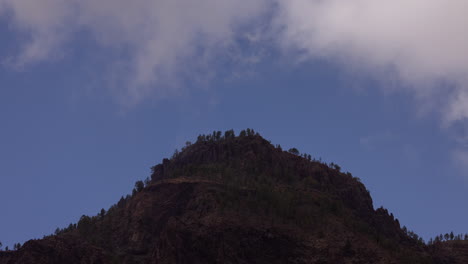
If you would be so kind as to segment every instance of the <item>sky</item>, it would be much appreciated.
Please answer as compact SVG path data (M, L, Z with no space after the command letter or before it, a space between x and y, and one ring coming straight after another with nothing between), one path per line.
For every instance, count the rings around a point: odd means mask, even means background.
M121 196L130 193L135 181L149 177L151 167L200 134L220 130L253 128L275 144L288 148L292 147L328 162L334 162L361 179L370 191L376 208L384 205L401 223L425 238L448 232L467 233L468 212L464 210L468 196L468 45L466 9L468 2L461 0L287 0L134 0L0 0L0 202L0 241L7 245L46 235L79 219L82 214L93 215L117 202Z

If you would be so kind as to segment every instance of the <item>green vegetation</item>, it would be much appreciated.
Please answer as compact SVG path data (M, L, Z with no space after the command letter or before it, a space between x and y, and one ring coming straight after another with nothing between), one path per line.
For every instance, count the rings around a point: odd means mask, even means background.
M136 182L131 195L122 196L118 203L92 217L83 215L78 222L63 229L57 228L55 235L77 234L92 244L111 250L119 249L119 245L114 245L113 240L117 227L123 224L113 219L129 217L124 213L132 210L131 198L143 197L146 191L161 180L167 180L181 178L191 178L211 182L220 187L213 193L222 216L234 212L241 217L258 216L271 225L284 225L311 232L321 239L325 239L338 231L328 224L340 222L341 231L364 236L398 257L402 263L422 263L418 254L414 255L407 247L424 247L425 243L419 236L405 227L401 228L398 220L384 208L374 210L369 192L357 177L348 172L342 172L340 166L332 162L328 164L294 148L284 151L280 145L272 145L252 129L245 129L237 137L232 129L225 132L215 131L210 134L198 136L196 143L187 142L181 150L175 150L172 157L153 167L151 178ZM340 240L342 254L346 256L357 254L352 240L344 236ZM451 233L428 242L462 238ZM153 228L151 219L140 219L137 224Z
M288 150L288 152L295 155L299 155L300 153L298 149L296 148L292 148Z
M138 180L135 184L135 186L132 192L134 196L137 193L142 191L145 186L144 182L140 180L139 182Z
M275 146L265 140L256 132L252 129L241 130L237 138L233 129L225 132L217 131L207 135L199 135L195 144L187 142L181 151L176 150L170 160L164 158L163 163L152 168L154 174L163 166L164 174L162 178L195 177L202 177L213 181L222 183L226 188L223 194L219 196L219 200L222 205L223 210L246 210L252 213L261 212L269 217L272 222L284 223L291 222L302 227L325 221L324 215L344 216L350 209L349 199L343 200L339 194L343 192L349 192L353 189L360 190L364 196L368 195L368 190L349 173L345 174L340 173L340 167L333 163L327 164L315 159L309 154L301 153L295 148L291 148L288 152L295 155L286 159L282 156L284 152L279 144ZM103 208L95 217L82 216L77 224L71 224L66 228L57 228L55 234L60 235L76 231L91 240L96 240L95 228L100 222L105 221L107 217L117 214L120 209L124 208L131 197L143 191L147 187L151 185L151 179L144 181L137 181L132 191L132 196L121 197L117 204L111 206L107 212ZM331 195L337 199L330 199L328 195L318 194L312 201L307 193L299 191L301 189L315 189ZM345 185L337 186L330 190L330 182L339 182L336 178L345 178ZM363 226L354 220L347 223L351 226Z
M452 232L438 235L433 238L430 238L429 242L428 240L428 245L436 245L443 242L454 241L468 241L468 233L464 234L460 234L454 235L453 230Z
M163 161L163 165L152 167L154 179L186 177L200 177L221 183L228 188L219 198L223 211L236 210L264 215L273 223L293 224L303 228L319 227L330 218L344 219L344 223L347 228L367 235L383 247L396 252L401 250L399 244L404 238L415 245L424 245L424 241L414 232L400 229L399 221L382 208L377 210L381 222L371 225L354 212L360 207L359 202L369 200L370 211L372 206L369 192L357 177L348 172L342 174L340 165L333 163L328 164L313 158L310 154L302 153L296 148L292 148L287 151L295 156L285 156L280 144L275 146L263 139L252 128L240 132L239 137L230 131L223 134L217 130L211 134L198 136L196 144L186 146L169 160ZM315 190L316 195L312 199L306 190ZM186 153L196 153L196 158L191 157ZM382 226L388 226L393 228L385 231Z
M415 241L417 241L420 245L424 245L425 243L423 238L418 236L417 234L412 231L407 229L406 226L403 226L402 229L405 234L409 237L411 238Z
M13 250L19 250L21 248L21 244L19 243L15 243L13 246ZM10 251L10 249L7 245L4 250L5 251ZM0 251L2 251L2 250L3 245L1 241L0 243Z
M19 250L21 248L21 244L19 243L15 243L14 246L14 250Z

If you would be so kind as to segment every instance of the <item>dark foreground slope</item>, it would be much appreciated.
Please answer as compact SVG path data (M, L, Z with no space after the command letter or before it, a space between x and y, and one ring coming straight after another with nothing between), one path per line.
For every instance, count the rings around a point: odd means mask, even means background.
M29 240L18 251L0 252L0 264L27 263L245 263L468 263L468 247L462 243L443 243L428 247L402 230L398 221L383 208L374 210L371 198L364 185L349 173L342 173L337 165L329 165L281 150L250 130L236 137L229 130L223 137L219 132L209 136L200 136L195 144L189 144L180 152L176 152L173 157L154 167L150 182L135 189L133 195L122 199L107 211L93 217L83 216L77 225L73 225L41 240Z

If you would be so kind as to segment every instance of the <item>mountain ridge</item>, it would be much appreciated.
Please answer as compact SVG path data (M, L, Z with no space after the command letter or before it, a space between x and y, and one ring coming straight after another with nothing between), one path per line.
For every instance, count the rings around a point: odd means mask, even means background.
M153 167L150 180L137 182L132 196L122 197L118 203L94 217L82 216L78 223L57 231L55 235L39 240L28 241L16 251L0 252L0 264L27 263L301 263L466 263L465 244L439 244L426 246L417 235L402 228L399 221L383 207L375 209L369 192L359 179L342 171L337 164L326 164L294 149L285 152L279 145L273 145L251 129L241 131L238 137L231 129L225 132L216 131L208 135L200 135L195 143L189 143L180 151L176 151L172 157Z

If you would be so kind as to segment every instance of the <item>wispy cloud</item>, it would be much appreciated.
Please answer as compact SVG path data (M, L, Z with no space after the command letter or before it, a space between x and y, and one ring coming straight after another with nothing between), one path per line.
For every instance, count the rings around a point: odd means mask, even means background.
M396 135L388 131L386 132L378 133L365 136L361 137L359 140L360 145L364 148L371 151L375 150L378 148L386 148L387 146L393 144L396 139Z
M20 68L57 57L60 52L72 39L76 32L89 32L99 45L108 48L126 50L126 66L112 65L118 73L115 77L124 78L128 94L128 100L137 102L147 96L153 84L165 79L173 80L186 69L187 64L202 67L217 55L233 46L241 27L255 22L268 9L267 0L246 0L242 1L222 0L201 0L197 1L175 0L137 0L133 1L121 0L0 0L0 12L7 17L14 28L29 39L22 44L21 51L13 57L6 58L9 65Z
M468 171L468 149L464 148L459 148L452 151L452 159L457 167L466 174Z
M399 80L399 88L411 91L419 102L432 106L432 110L440 115L446 127L465 120L468 116L468 36L466 32L468 21L466 14L468 2L464 0L292 0L133 0L0 0L0 11L17 31L26 36L27 41L21 43L21 51L10 58L5 58L10 65L20 68L46 60L59 58L64 55L64 47L71 43L77 32L88 32L101 47L125 51L125 62L111 66L119 73L114 76L125 79L116 82L125 83L128 101L137 102L162 85L153 85L165 80L179 79L180 75L201 67L206 74L215 74L217 67L215 59L225 56L239 58L231 53L243 50L235 47L236 39L242 38L259 46L272 43L286 51L300 51L303 59L325 58L343 65L351 71L364 72L383 80ZM262 58L254 54L235 61L240 63L257 62ZM262 24L262 26L252 30L252 24ZM189 65L198 65L187 70Z

